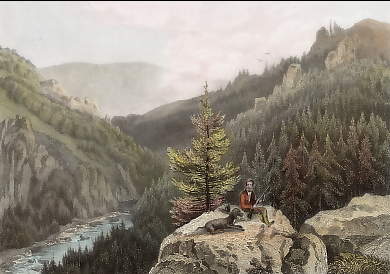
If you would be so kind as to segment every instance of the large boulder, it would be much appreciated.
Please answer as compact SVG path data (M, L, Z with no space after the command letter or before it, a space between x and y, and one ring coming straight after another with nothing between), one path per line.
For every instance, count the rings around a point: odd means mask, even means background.
M271 207L267 207L269 218L276 222L269 227L262 223L259 217L255 216L250 220L243 219L235 222L243 227L246 231L238 231L230 230L222 233L211 235L198 227L203 227L206 222L213 219L226 217L227 213L217 210L204 214L181 227L164 239L161 245L157 264L151 269L150 274L166 274L171 273L180 274L203 273L201 274L230 273L323 273L327 273L326 252L325 246L314 234L298 235L282 212ZM302 255L298 262L294 262L300 268L298 272L290 272L282 271L284 261L294 244L297 250L302 250ZM289 263L287 267L290 271L293 264ZM300 241L295 245L294 240Z
M359 252L365 255L371 255L380 259L390 260L390 195L384 196L366 194L363 196L353 198L347 206L336 210L321 211L313 217L307 220L302 226L300 230L301 233L312 233L317 235L322 239L326 246L329 257L334 257L341 253L352 253Z
M327 255L326 248L323 242L316 236L312 234L298 234L294 239L294 243L284 260L282 269L283 273L293 274L300 273L327 273L328 268L327 259Z

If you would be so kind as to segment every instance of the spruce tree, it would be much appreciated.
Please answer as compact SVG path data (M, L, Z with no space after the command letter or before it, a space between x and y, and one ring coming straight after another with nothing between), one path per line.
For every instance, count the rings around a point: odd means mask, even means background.
M275 138L273 134L271 142L267 150L268 156L266 164L267 168L267 185L269 188L269 194L270 192L269 199L272 206L277 206L278 202L277 196L281 189L281 174L280 174L282 162L278 148L276 144Z
M251 175L255 181L255 192L259 194L263 192L265 190L267 182L266 183L267 170L264 153L260 142L258 142L256 146L256 149L253 161L252 162Z
M312 203L317 203L317 210L321 210L325 208L334 208L338 203L338 199L341 194L339 190L341 186L341 177L337 174L333 174L331 168L329 164L320 153L316 135L312 144L312 148L309 156L308 171L305 177L309 190L310 188L309 196Z
M241 181L245 181L249 178L251 177L251 167L249 165L247 157L246 151L244 151L242 160L240 166L240 177Z
M192 141L192 147L183 150L179 150L172 148L168 148L168 156L170 163L170 169L174 172L176 176L172 178L172 181L184 195L184 197L174 202L173 214L175 218L175 212L185 215L181 217L183 221L187 221L205 211L210 211L212 208L212 202L222 196L228 191L232 190L238 179L237 173L239 169L229 162L224 165L221 164L221 158L228 150L230 146L230 142L225 133L223 126L224 116L220 113L214 113L209 102L207 84L207 82L204 88L204 94L200 102L200 110L198 114L192 116L191 120L196 132L196 137Z
M325 144L325 151L323 157L332 168L337 170L337 171L342 168L341 167L337 160L337 157L335 153L334 152L334 148L333 150L334 145L328 133L327 135L326 135Z
M390 137L390 133L387 133L383 143L380 147L376 163L375 161L376 170L378 170L383 176L385 193L390 193L390 141L389 143Z
M302 179L306 174L307 172L308 161L309 157L309 153L307 148L309 144L305 137L304 133L302 131L302 136L301 134L299 145L297 149L297 161L299 168L299 172Z
M279 151L282 158L285 156L288 150L289 143L289 139L288 139L286 126L284 121L282 121L280 132L279 141Z
M358 184L359 194L368 191L372 191L375 193L377 188L385 183L384 182L383 175L379 174L374 168L374 164L376 161L372 154L370 141L368 137L364 136L363 140L361 141L360 148L358 154L359 161Z
M295 149L294 150L291 145L289 150L284 161L283 168L284 174L286 181L286 185L282 193L281 205L281 209L286 216L291 220L293 226L297 228L302 221L302 217L307 215L310 205L303 199L305 188L305 184L301 179L298 170L299 170L299 166L297 162L297 153Z

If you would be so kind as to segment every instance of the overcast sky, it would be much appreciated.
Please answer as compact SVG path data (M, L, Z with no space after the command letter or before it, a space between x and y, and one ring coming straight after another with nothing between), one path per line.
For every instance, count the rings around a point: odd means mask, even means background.
M40 67L70 62L80 62L105 63L143 61L159 65L176 72L192 76L194 81L207 80L215 85L220 80L231 80L241 68L246 68L252 73L260 73L265 62L271 63L292 55L300 56L304 51L308 51L315 38L316 31L322 26L328 26L331 19L346 29L362 19L369 18L390 23L390 4L381 2L317 2L313 3L307 2L231 2L227 3L219 2L204 3L200 2L181 3L175 2L119 2L41 2L0 2L0 46L14 48L21 54ZM186 98L199 94L199 88L192 87L193 83L188 84L179 97ZM263 63L258 62L257 58L264 59Z

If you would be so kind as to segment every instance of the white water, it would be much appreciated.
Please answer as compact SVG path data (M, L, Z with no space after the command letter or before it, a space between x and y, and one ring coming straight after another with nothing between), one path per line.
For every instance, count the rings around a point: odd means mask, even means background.
M5 272L16 274L38 274L42 268L45 261L48 262L54 259L57 263L61 261L63 256L69 248L77 249L80 247L83 251L86 247L90 249L92 248L94 239L103 233L105 235L110 232L112 226L118 226L123 221L127 228L132 226L131 218L130 214L115 212L109 216L99 218L83 225L74 225L63 232L52 242L46 242L45 246L30 250L23 255L17 256L14 261L14 264Z

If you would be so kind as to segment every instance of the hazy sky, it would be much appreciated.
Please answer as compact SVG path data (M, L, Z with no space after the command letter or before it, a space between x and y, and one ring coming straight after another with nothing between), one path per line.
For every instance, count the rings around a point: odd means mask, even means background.
M193 82L184 83L180 92L172 95L172 99L186 98L199 94L198 82L209 80L213 88L219 80L231 80L241 68L246 68L253 73L261 72L265 62L259 64L257 57L270 63L291 55L300 56L304 51L308 51L315 38L316 31L323 25L328 26L331 19L346 29L360 20L367 18L390 22L390 4L379 2L312 2L235 2L224 3L220 2L209 3L195 2L143 2L116 3L112 2L37 2L0 2L0 46L14 48L39 67L54 65L69 62L81 62L104 63L142 61L157 64L180 74L188 76Z

